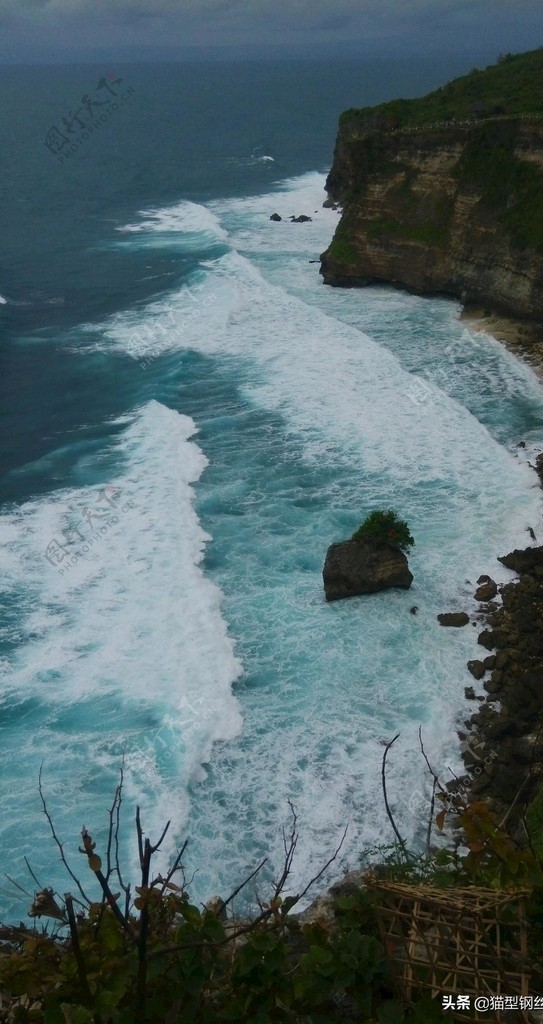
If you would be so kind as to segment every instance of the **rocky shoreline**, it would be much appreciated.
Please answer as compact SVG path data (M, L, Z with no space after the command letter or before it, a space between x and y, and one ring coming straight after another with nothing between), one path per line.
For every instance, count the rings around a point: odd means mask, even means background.
M500 563L517 574L517 579L499 587L487 576L477 581L482 584L474 596L480 600L487 596L491 599L482 606L484 628L477 638L482 654L467 664L475 680L482 681L482 693L477 694L473 687L466 688L466 698L479 701L479 707L464 723L458 734L463 743L462 755L467 774L460 787L473 799L483 799L502 820L507 815L508 828L526 842L526 833L522 824L527 806L543 786L543 545L532 546L497 558ZM539 454L534 467L543 489L543 454Z
M522 841L527 841L523 825L526 807L543 785L543 545L515 551L497 560L518 574L518 579L497 588L502 602L490 601L482 606L485 629L479 634L480 658L467 663L475 679L482 680L483 694L477 695L471 686L465 695L479 701L478 708L458 733L464 744L463 757L467 775L457 784L465 799L485 800L501 821L507 814L507 827ZM357 895L364 886L366 870L351 870L312 901L302 913L295 915L301 924L320 922L329 927L333 925L338 897ZM492 584L483 582L478 589ZM543 477L543 459L539 468Z
M543 778L543 545L513 552L500 558L501 563L518 574L518 580L499 587L502 603L490 602L485 609L485 628L479 635L478 642L482 649L481 658L468 663L474 677L483 680L484 695L476 712L464 723L466 730L458 732L464 743L463 759L470 780L467 787L474 799L485 799L502 818L509 811L508 824L513 830L521 820L526 806L541 786Z

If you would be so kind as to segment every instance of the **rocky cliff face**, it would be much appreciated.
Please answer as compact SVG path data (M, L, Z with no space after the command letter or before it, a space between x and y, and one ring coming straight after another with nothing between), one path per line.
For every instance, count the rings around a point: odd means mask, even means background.
M351 287L375 283L390 283L421 294L444 294L460 298L464 302L526 320L543 321L543 120L497 119L470 124L402 130L368 130L353 117L343 114L327 188L330 199L343 204L343 214L330 247L321 257L321 270L326 284Z

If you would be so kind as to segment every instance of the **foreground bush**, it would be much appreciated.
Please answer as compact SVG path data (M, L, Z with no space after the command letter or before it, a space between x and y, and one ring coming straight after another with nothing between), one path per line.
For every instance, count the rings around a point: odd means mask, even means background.
M29 916L53 920L46 926L0 928L0 1021L16 1024L186 1024L213 1024L228 1022L331 1024L335 1021L357 1022L383 1015L383 1024L400 1024L404 1014L388 979L383 953L366 894L337 901L334 924L327 926L317 923L301 925L289 912L338 855L340 847L315 878L296 896L284 895L298 838L294 809L291 831L284 835L284 864L267 902L257 897L260 912L248 921L231 916L234 898L257 876L265 861L226 899L215 899L203 908L191 903L182 862L186 843L165 876L153 873L153 861L168 828L154 845L144 835L138 809L136 827L141 875L134 894L120 872L118 839L122 778L109 813L109 836L103 861L88 831L83 828L81 850L99 897L93 899L67 860L39 785L44 810L64 865L74 885L62 898L50 888L36 894Z
M452 1018L442 1012L440 1000L422 994L412 1007L404 1006L395 994L391 971L404 966L404 956L397 962L386 933L382 941L368 889L358 888L353 895L336 897L327 915L303 925L291 911L336 858L344 840L316 877L296 896L285 895L298 839L296 815L292 807L292 827L284 837L284 862L267 900L256 898L260 913L243 921L232 913L236 896L256 878L265 860L225 899L216 898L201 908L191 903L183 863L185 843L165 876L153 871L154 857L167 831L153 844L144 834L138 809L135 819L141 878L133 890L120 871L118 841L123 772L109 815L109 832L103 861L87 829L83 829L80 851L98 896L93 899L68 862L40 787L43 808L61 859L73 885L63 897L47 888L37 893L28 916L48 919L48 925L0 927L0 1024L225 1024L230 1021L254 1024L437 1024ZM398 735L386 745L381 766L385 809L396 840L392 847L382 847L372 870L383 880L443 888L478 886L529 894L530 945L525 954L536 967L543 958L543 867L531 843L518 845L482 802L473 803L443 788L426 758L419 729L421 750L433 780L426 853L413 854L402 839L386 796L386 759ZM453 814L458 832L456 849L430 847L431 824L442 832L447 814ZM434 820L437 799L441 807Z

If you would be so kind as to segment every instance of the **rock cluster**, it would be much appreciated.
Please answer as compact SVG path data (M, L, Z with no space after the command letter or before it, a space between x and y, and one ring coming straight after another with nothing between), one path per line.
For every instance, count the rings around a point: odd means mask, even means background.
M483 685L487 698L466 723L468 733L459 733L465 741L464 761L471 776L470 790L478 798L487 797L499 812L508 809L522 788L522 799L517 806L519 810L543 782L543 738L541 727L543 720L543 546L524 550L517 550L499 559L506 566L519 574L519 580L501 587L502 607L491 609L486 616L487 628L479 635L479 644L491 653L483 659L470 662L468 666L477 680L489 674ZM515 821L515 807L510 818Z
M303 214L295 217L293 214L290 218L290 221L294 223L312 222L312 217ZM275 222L282 222L282 217L276 212L274 212L269 219Z

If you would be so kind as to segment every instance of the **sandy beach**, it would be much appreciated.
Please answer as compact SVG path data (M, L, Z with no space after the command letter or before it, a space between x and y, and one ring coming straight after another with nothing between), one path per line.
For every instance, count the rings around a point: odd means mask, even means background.
M487 333L505 344L516 356L529 362L536 373L543 381L543 324L533 323L514 319L498 313L490 313L481 307L473 306L465 306L459 318L468 324L472 329Z

